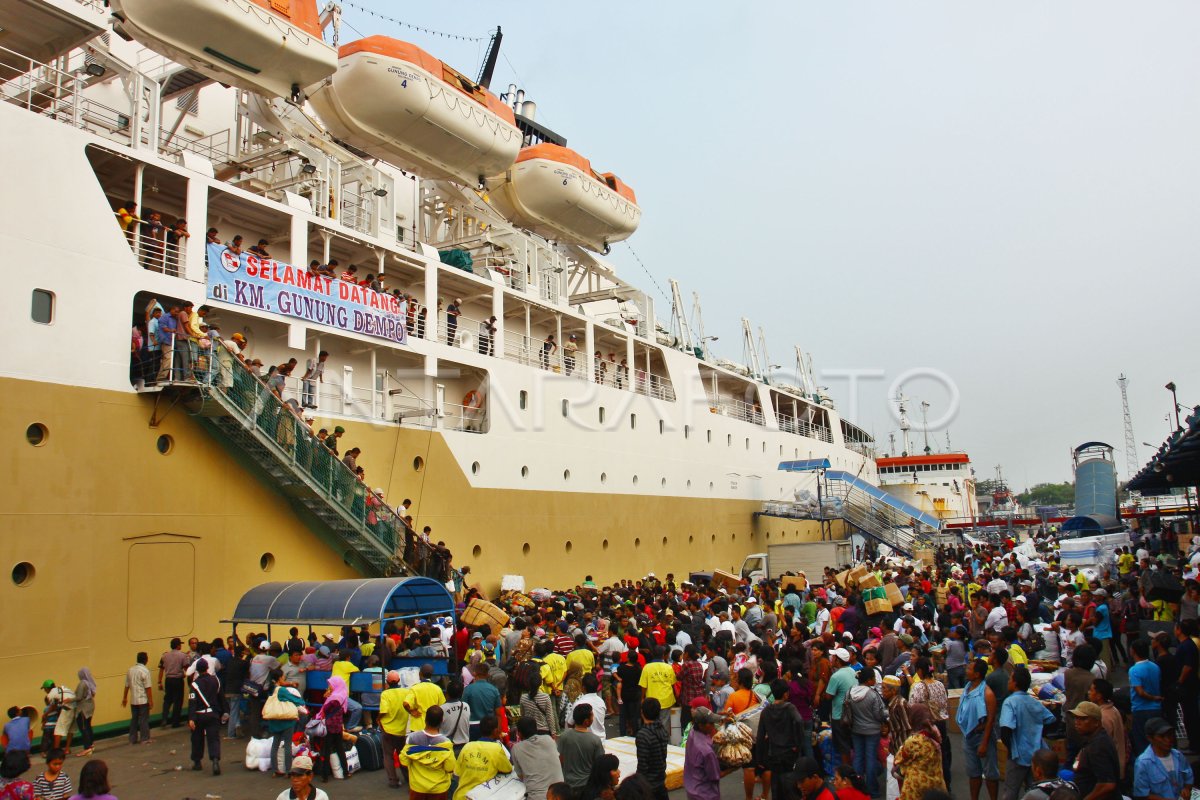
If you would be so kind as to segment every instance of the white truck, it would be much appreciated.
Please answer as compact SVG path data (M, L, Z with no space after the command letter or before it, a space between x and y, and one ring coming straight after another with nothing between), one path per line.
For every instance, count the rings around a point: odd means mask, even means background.
M777 579L785 573L797 574L803 573L812 581L820 582L826 566L838 568L851 563L853 559L852 541L847 540L770 545L766 553L756 553L746 556L739 573L741 577L748 578L753 584L768 579Z

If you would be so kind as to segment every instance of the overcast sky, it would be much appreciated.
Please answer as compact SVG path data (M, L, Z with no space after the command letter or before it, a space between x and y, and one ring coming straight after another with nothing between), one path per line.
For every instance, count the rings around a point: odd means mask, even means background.
M948 375L960 400L952 420L930 436L970 453L979 477L992 477L998 463L1014 487L1071 479L1070 448L1096 438L1114 444L1121 479L1126 477L1118 373L1127 373L1139 468L1167 433L1168 379L1178 383L1181 403L1200 403L1196 315L1182 305L1195 301L1200 238L1200 4L1182 1L1010 3L914 2L666 3L503 3L408 4L365 0L343 7L350 27L412 41L468 74L476 75L485 43L448 40L401 28L363 13L362 7L441 31L477 36L500 24L506 34L493 90L517 81L539 105L539 120L563 135L601 171L615 171L635 189L644 216L630 243L664 291L670 276L681 282L686 302L698 291L716 355L741 360L740 317L765 330L772 362L792 368L794 343L813 353L820 383L829 386L843 413L875 435L885 451L896 425L887 400L892 381L909 370L925 369ZM670 306L623 244L611 256L625 279L655 293L658 313L669 320ZM949 411L951 396L936 380L911 380L905 394L930 403L930 420ZM883 371L862 386L851 409L849 383L829 371Z

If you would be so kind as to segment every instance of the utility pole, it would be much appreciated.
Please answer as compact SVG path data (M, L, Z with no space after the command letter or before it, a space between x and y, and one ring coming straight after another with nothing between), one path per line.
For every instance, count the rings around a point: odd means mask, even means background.
M1138 459L1129 406L1127 392L1128 379L1122 372L1117 381L1120 391L1122 404L1125 444L1126 476L1128 482L1138 471Z

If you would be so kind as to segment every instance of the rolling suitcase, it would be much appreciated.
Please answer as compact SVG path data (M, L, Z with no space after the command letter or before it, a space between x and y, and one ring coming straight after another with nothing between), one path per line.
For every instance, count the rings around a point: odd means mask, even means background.
M357 734L358 738L356 745L358 751L361 768L365 771L374 771L383 769L383 764L382 732L377 729L364 729Z

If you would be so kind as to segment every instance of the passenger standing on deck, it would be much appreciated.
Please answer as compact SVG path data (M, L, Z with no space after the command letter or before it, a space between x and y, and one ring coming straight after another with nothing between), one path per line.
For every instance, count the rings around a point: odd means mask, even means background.
M462 302L461 298L456 298L453 302L448 305L446 309L447 321L447 344L454 346L456 339L458 320L461 313L461 306Z
M209 662L203 658L195 662L196 676L192 683L189 698L189 719L188 726L191 731L191 750L192 770L200 771L206 742L213 775L220 775L220 757L221 725L227 717L219 680L209 672Z
M495 316L491 316L488 320L481 322L479 328L479 332L478 353L486 355L494 355L494 337L497 331L496 322L497 320Z
M304 408L318 409L318 397L317 392L318 384L323 384L323 376L326 362L329 355L328 351L321 350L316 359L307 359L306 364L306 370L302 377L302 404Z
M572 375L576 361L576 355L578 350L577 341L577 336L571 333L563 346L564 356L564 367L566 375Z
M146 744L151 743L149 717L153 706L151 674L147 666L149 655L145 652L139 652L136 657L136 663L127 671L122 706L130 708L131 718L129 732L130 744Z
M169 723L174 729L180 727L182 708L184 697L184 672L188 665L188 655L181 650L182 642L177 636L171 640L169 650L163 653L159 663L158 684L159 691L164 691L162 727L166 727Z
M542 345L540 354L541 366L543 370L549 370L551 357L557 351L558 347L553 333L547 335Z

